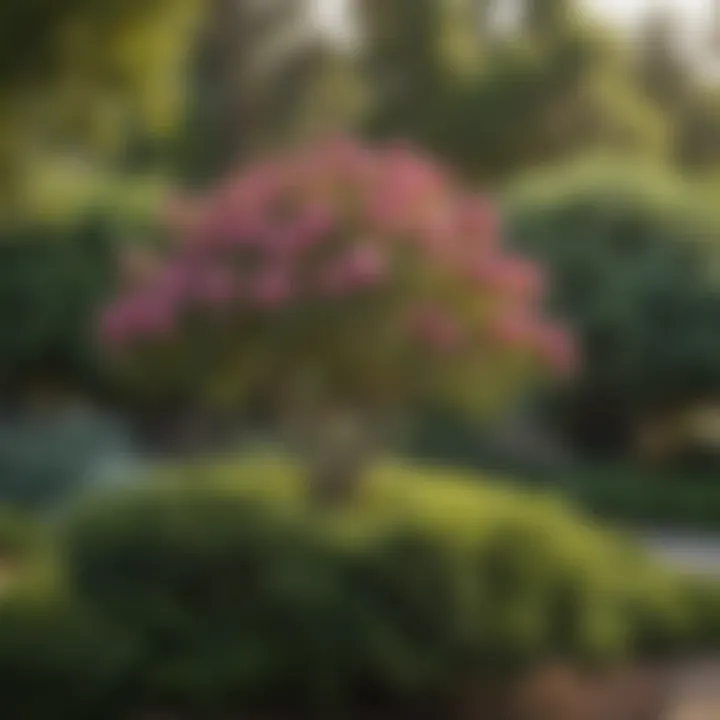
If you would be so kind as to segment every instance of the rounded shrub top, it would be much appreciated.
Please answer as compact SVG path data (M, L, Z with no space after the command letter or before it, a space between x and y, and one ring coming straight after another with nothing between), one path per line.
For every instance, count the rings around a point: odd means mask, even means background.
M228 399L259 387L282 393L310 392L346 401L384 402L439 393L479 403L479 389L512 388L542 366L568 372L575 360L567 333L542 317L543 276L536 266L501 247L495 214L486 199L464 193L438 166L404 147L367 148L349 141L335 141L291 156L265 161L226 180L202 197L177 203L170 214L170 225L175 241L165 257L131 264L132 282L102 315L101 334L106 348L156 387L172 381Z

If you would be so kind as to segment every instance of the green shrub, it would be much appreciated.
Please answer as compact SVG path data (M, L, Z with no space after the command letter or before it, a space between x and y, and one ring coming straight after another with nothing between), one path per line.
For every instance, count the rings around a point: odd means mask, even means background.
M0 599L0 673L3 678L3 691L0 697L0 713L3 717L22 718L26 720L44 720L51 717L60 720L95 720L99 717L110 719L122 716L120 712L124 701L121 683L128 676L133 649L128 636L111 633L104 624L90 617L89 612L71 598L52 592L30 594L17 591Z
M115 633L78 600L65 581L65 567L48 528L7 509L0 512L0 675L3 679L0 701L0 717L45 720L50 717L60 720L95 720L99 717L115 718L108 705L109 700L120 709L122 702L120 683L130 676L129 670L135 653L131 634Z
M672 414L720 393L720 336L717 332L720 305L720 286L718 282L720 222L710 206L699 201L693 186L655 167L628 168L627 164L586 162L541 173L524 181L510 193L506 207L510 234L517 246L548 269L553 310L568 320L578 339L582 356L582 375L569 390L553 397L551 421L557 421L582 450L605 454L621 453L633 448L637 427L660 414Z
M576 502L591 511L596 517L651 528L675 528L679 530L706 531L716 531L720 526L720 488L715 474L706 472L671 468L653 469L630 463L592 465L582 464L567 469L563 477L555 476L552 481L561 483L564 489L571 494Z
M24 228L4 232L0 247L0 382L5 390L22 394L32 384L49 380L84 388L95 387L105 380L95 352L91 330L98 305L111 289L114 280L116 244L114 227L108 219L89 217L65 226Z
M551 497L478 483L474 478L395 465L384 465L364 488L355 505L329 515L304 502L303 485L293 468L278 461L256 460L169 470L152 484L89 504L73 519L67 534L71 577L84 601L141 649L130 687L139 705L191 707L204 716L230 708L285 704L293 708L332 711L376 700L438 702L460 680L484 672L513 672L542 658L555 657L594 663L688 649L698 634L692 614L700 598L621 539L596 528ZM712 623L720 607L705 599L703 618Z

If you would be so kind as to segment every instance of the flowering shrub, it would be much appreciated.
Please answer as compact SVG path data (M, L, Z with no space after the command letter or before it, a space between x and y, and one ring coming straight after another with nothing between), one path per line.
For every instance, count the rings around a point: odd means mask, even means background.
M300 393L353 405L391 405L430 396L456 399L476 408L514 388L541 368L570 372L574 361L572 345L564 331L542 317L543 277L537 266L502 249L495 215L487 199L465 194L440 168L406 148L371 149L348 141L335 141L283 159L267 161L225 181L206 196L177 202L167 217L175 240L167 255L151 263L133 260L129 288L102 313L101 332L104 345L120 360L156 385L173 382L233 402L249 391L265 390L285 398Z

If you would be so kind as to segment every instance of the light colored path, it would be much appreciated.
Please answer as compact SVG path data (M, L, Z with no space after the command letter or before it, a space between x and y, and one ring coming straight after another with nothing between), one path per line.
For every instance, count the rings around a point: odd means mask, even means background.
M639 537L641 542L657 557L665 560L677 569L692 572L698 572L720 578L720 535L689 534L673 532L654 531L640 533Z

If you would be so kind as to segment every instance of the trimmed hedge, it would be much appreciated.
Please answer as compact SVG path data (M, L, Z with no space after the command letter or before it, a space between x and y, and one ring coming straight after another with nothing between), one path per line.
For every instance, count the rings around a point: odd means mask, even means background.
M16 688L44 688L33 701L45 708L55 718L89 718L102 699L112 708L178 708L206 719L239 710L266 710L335 715L359 707L437 707L448 717L448 697L475 676L513 675L547 658L594 664L688 652L720 640L720 595L705 583L680 581L654 564L621 538L602 531L552 497L485 484L472 477L388 463L379 469L355 504L332 514L308 504L301 479L293 467L276 460L258 459L164 470L154 481L95 499L79 510L64 529L67 590L48 594L39 618L37 603L0 602L0 671L9 673ZM18 714L11 695L0 699L0 713ZM51 651L55 638L64 651Z

